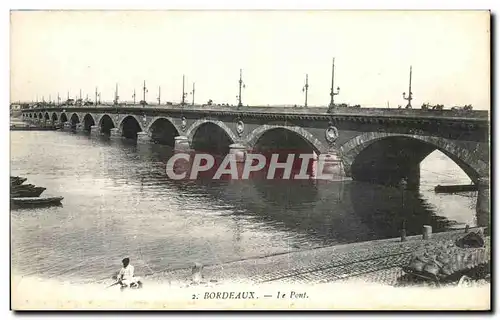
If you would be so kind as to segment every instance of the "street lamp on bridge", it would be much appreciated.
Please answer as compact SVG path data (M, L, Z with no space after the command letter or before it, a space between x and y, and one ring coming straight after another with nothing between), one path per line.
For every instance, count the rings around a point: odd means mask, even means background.
M115 91L114 104L117 105L118 105L119 96L118 95L118 84L116 83L115 87Z
M159 85L158 90L158 96L157 101L158 99L158 105L161 105L161 88Z
M192 106L194 106L195 99L194 101L195 93L195 82L193 82L193 87L191 92L190 93L192 96Z
M185 91L185 75L183 75L182 86L182 94L181 105L184 106L185 104L185 99L187 95L187 93Z
M238 108L242 107L242 98L241 94L242 92L242 88L246 88L246 86L243 82L242 77L242 69L240 69L239 87L239 95L237 96L238 102Z
M411 89L412 73L412 66L410 66L409 84L409 90L408 97L406 97L406 92L403 92L403 98L408 101L408 103L406 107L407 109L411 109L412 108L411 103L412 98L413 100L413 94Z
M148 91L147 87L146 89L146 84L144 79L143 86L143 100L141 100L140 104L144 106L143 107L147 104L146 99L146 94ZM135 96L135 93L134 94Z
M309 89L308 80L308 74L306 74L305 84L303 88L302 89L303 92L305 92L305 105L303 106L307 107L308 97L308 87Z
M339 94L340 89L341 88L337 87L337 92L334 91L334 78L335 62L335 58L333 58L332 66L332 70L331 87L330 95L331 97L329 106L328 111L329 112L335 107L334 100L334 96Z

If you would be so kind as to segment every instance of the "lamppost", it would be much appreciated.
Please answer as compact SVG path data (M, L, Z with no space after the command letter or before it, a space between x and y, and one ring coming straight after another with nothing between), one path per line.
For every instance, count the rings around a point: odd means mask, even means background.
M306 78L304 87L302 89L303 92L305 92L305 103L304 105L307 109L308 95L308 90L309 86L308 83L308 74L306 74Z
M142 99L141 103L143 106L144 108L146 104L146 94L148 91L146 87L146 84L144 79L143 86L143 101Z
M182 86L182 94L181 105L184 106L185 104L185 100L187 93L185 93L185 75L183 75Z
M98 94L99 96L98 91L98 87L96 87L95 92L95 104L97 107L98 103Z
M194 106L195 98L194 99L195 95L195 84L193 81L193 87L191 92L190 93L192 96L192 106Z
M116 83L115 87L115 91L114 104L117 105L118 105L119 96L118 95L118 84Z
M406 92L403 92L403 98L408 101L408 103L406 107L407 109L411 109L412 108L411 103L412 98L413 100L413 94L411 89L412 73L412 66L410 66L409 84L409 90L408 97L406 97Z
M242 77L242 69L240 69L239 87L239 95L237 96L238 102L238 108L242 107L242 98L241 94L242 92L242 88L246 88L246 86L243 82Z
M157 101L158 99L158 105L161 105L161 88L159 85L158 90L158 96Z
M335 58L333 58L332 67L332 73L331 84L330 97L331 97L329 106L328 111L330 113L335 106L334 101L334 96L339 94L340 89L341 88L337 87L337 92L334 91L334 77L335 63Z

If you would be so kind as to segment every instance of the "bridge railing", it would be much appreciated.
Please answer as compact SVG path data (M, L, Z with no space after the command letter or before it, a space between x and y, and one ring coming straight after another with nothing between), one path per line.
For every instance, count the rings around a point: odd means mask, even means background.
M209 105L182 105L178 104L166 105L146 105L120 104L116 105L111 103L104 104L83 106L79 105L57 105L39 107L28 109L24 109L23 112L32 111L57 110L66 110L70 109L79 110L109 110L118 111L122 110L125 112L137 110L172 111L228 112L247 113L281 114L294 115L321 115L332 114L332 115L373 116L423 117L430 118L436 117L443 118L481 118L485 119L489 118L489 110L456 110L446 109L440 110L381 108L334 107L328 114L328 107L308 107L282 106L245 106L239 107L235 106Z

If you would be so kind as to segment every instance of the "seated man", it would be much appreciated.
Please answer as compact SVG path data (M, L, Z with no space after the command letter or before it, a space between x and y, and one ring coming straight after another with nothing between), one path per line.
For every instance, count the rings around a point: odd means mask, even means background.
M127 287L142 287L142 284L139 277L135 277L134 274L134 268L133 266L129 264L130 260L129 258L125 258L122 260L123 266L118 274L117 279L121 285L122 289L126 288Z

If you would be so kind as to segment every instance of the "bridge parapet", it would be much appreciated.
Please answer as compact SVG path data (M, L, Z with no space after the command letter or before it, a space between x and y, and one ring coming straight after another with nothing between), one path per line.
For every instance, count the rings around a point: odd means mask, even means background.
M146 106L124 105L112 106L98 105L96 106L73 106L46 108L35 108L22 110L23 113L30 112L60 112L64 111L69 112L90 112L129 113L169 113L176 114L180 113L193 114L230 115L261 117L276 116L299 117L317 117L324 118L353 117L357 118L370 117L401 119L406 119L410 118L419 119L434 119L453 120L476 121L489 121L489 110L472 110L468 111L458 110L432 110L410 109L366 108L358 108L344 107L334 109L331 113L327 113L327 107L302 108L271 106L273 107L251 106L238 108L234 107L220 106L208 106L204 107L200 106Z

